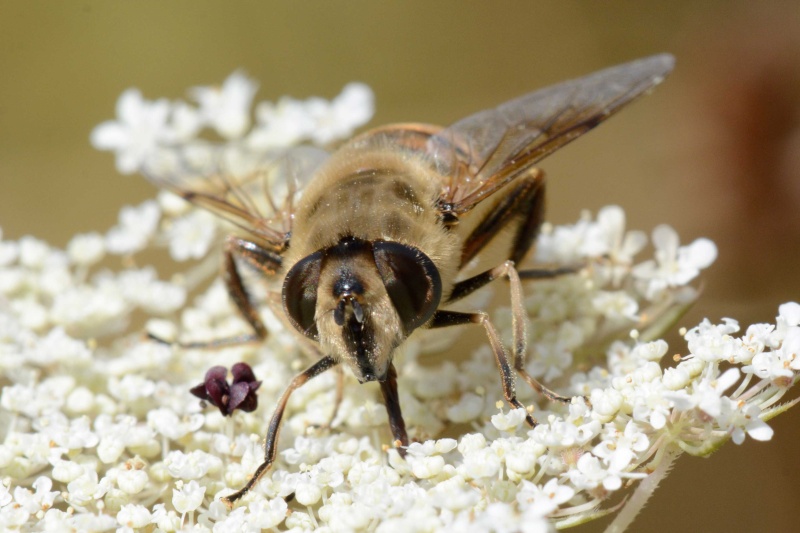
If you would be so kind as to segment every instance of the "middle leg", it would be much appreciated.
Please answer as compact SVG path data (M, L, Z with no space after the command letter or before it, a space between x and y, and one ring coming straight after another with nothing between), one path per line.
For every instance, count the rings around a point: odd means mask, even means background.
M472 259L505 227L516 224L508 261L494 268L458 283L453 288L446 303L453 302L463 298L499 277L509 278L511 293L513 339L514 345L514 368L519 376L538 392L551 400L568 402L571 398L560 396L540 383L525 370L527 342L522 297L521 279L546 279L576 272L576 267L564 267L553 269L530 269L517 272L515 265L523 260L534 243L544 219L545 199L545 175L540 169L532 168L529 174L518 179L518 183L508 189L483 219L473 230L465 241L461 264L461 269Z
M515 375L509 363L506 351L494 326L485 312L466 313L456 311L440 310L435 312L429 326L431 328L436 328L470 324L479 324L483 326L486 332L500 372L504 396L508 404L516 408L526 408L523 404L516 399L516 392ZM535 427L536 423L532 416L526 411L526 421L531 427Z
M454 302L468 295L498 278L507 277L509 281L511 298L512 318L512 331L514 358L514 371L535 390L550 400L568 403L572 398L561 396L542 384L527 372L525 365L527 361L527 333L525 325L525 313L522 296L523 294L520 276L512 261L505 261L504 263L466 280L461 281L454 286L446 303Z

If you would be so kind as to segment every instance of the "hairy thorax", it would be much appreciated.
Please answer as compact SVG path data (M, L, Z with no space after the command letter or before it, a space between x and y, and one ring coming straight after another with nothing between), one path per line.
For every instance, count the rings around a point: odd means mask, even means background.
M440 189L440 179L423 160L385 149L371 148L367 150L355 148L339 150L319 171L312 184L305 190L295 213L290 249L286 263L287 268L312 252L335 245L344 237L353 237L367 241L392 241L415 247L431 258L439 271L446 288L456 271L460 244L458 236L450 232L441 224L436 203Z

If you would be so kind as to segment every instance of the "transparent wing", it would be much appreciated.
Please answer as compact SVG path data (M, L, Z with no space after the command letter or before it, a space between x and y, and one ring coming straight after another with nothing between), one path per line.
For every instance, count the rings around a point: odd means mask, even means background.
M541 159L593 128L627 104L660 83L673 68L675 59L666 53L620 65L577 79L551 86L466 118L441 131L427 140L427 151L437 171L446 176L441 198L455 214L462 214L524 172Z
M225 165L206 165L204 172L175 171L158 175L148 174L147 179L159 187L170 191L199 207L206 209L234 225L261 244L274 251L281 252L287 247L291 229L294 205L314 172L329 155L325 150L303 146L290 149L266 163L251 166L248 170L234 173L221 170Z

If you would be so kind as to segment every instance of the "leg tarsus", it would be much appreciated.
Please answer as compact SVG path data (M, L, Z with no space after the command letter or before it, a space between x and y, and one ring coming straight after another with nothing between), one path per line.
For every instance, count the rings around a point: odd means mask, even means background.
M219 349L231 346L260 342L264 339L254 334L246 334L207 341L189 342L175 342L166 340L148 332L146 334L148 339L161 344L173 346L177 346L183 349Z
M551 401L566 403L570 403L573 397L568 397L562 396L553 391L542 384L528 373L524 368L520 369L517 369L517 374L529 384L533 389L546 398Z

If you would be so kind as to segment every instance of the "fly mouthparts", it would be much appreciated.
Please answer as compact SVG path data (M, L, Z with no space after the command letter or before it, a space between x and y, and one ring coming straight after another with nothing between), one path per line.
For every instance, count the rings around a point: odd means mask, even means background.
M387 377L387 373L385 372L380 376L372 372L368 372L363 374L361 378L358 378L359 383L362 384L373 381L382 382L386 381Z
M347 308L349 306L351 312L357 323L362 324L364 320L364 312L363 308L356 298L351 294L344 294L340 299L334 311L334 321L339 326L344 326Z

